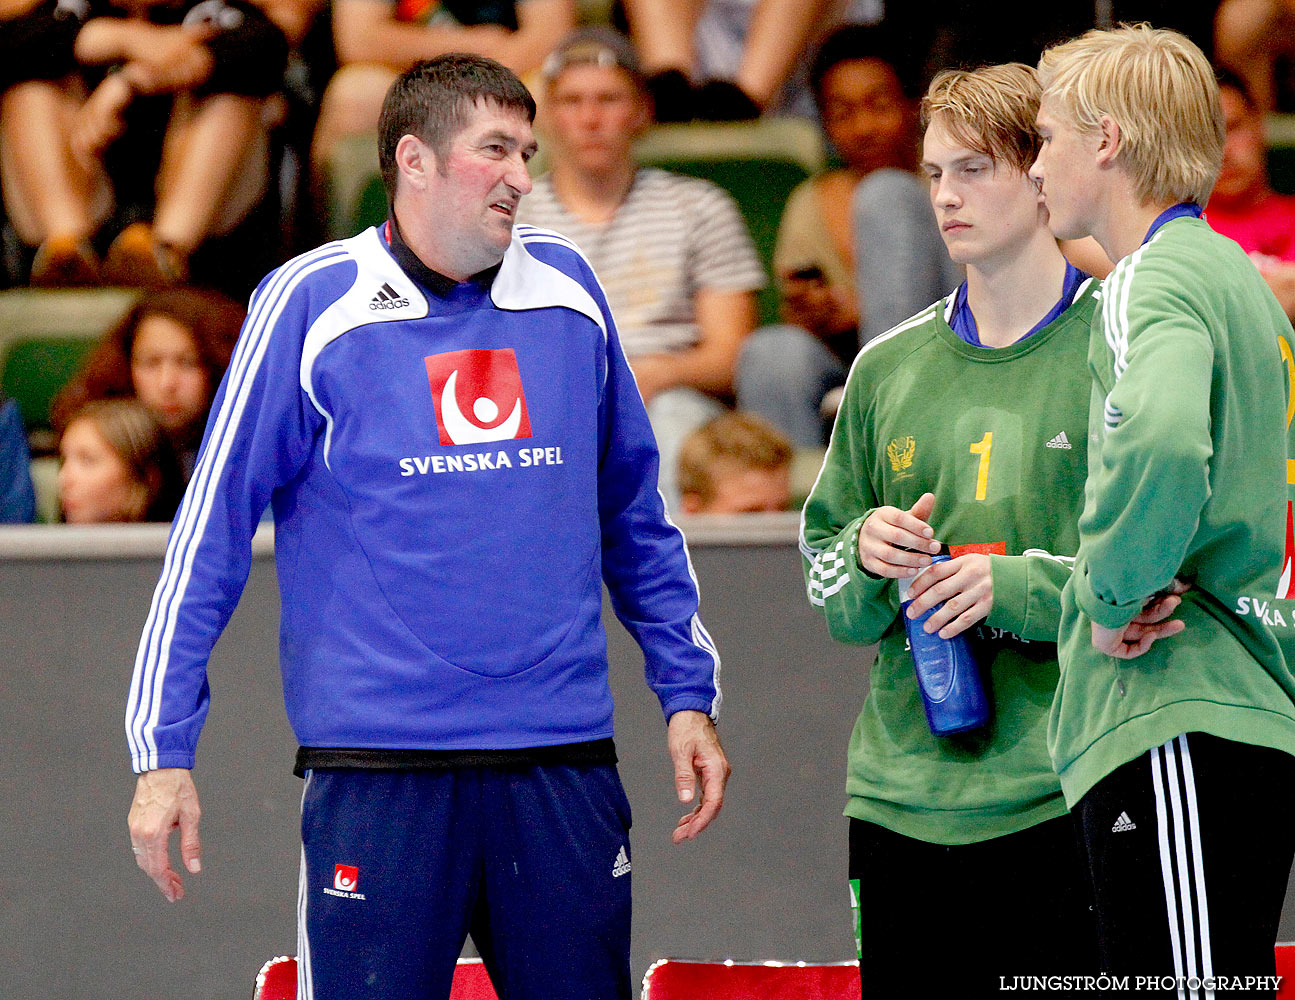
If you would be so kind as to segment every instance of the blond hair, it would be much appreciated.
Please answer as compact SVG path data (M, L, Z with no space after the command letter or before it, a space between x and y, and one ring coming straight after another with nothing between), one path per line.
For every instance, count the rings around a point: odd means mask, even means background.
M1023 63L1007 63L970 70L943 70L934 77L921 103L921 121L924 132L936 119L956 142L1025 173L1037 157L1040 145L1035 126L1040 100L1041 90L1035 70Z
M793 452L791 442L771 424L756 416L741 412L728 412L713 419L689 435L681 446L679 457L678 487L681 494L696 494L704 504L712 503L717 493L715 478L716 464L726 463L745 469L774 471L790 465Z
M1137 23L1110 30L1092 30L1075 39L1044 51L1037 67L1044 98L1055 102L1078 129L1089 132L1099 129L1102 115L1110 116L1121 129L1118 160L1133 182L1136 194L1145 202L1158 205L1187 201L1206 203L1221 168L1225 129L1218 86L1208 59L1194 43L1178 32Z

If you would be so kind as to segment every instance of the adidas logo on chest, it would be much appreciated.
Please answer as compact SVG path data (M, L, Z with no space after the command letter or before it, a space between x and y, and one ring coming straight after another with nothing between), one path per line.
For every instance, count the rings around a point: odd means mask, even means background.
M408 307L410 303L409 299L398 294L389 283L384 282L375 295L369 301L369 310L387 310Z

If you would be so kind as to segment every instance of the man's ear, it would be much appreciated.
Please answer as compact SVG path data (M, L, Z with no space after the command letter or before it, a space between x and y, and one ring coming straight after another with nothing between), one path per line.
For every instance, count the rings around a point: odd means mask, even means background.
M654 105L650 94L644 93L637 98L635 113L630 124L630 131L633 138L638 140L654 123Z
M682 512L686 514L693 514L701 512L703 505L700 495L692 492L683 492L680 497L680 507Z
M405 134L398 142L395 153L395 162L398 174L412 187L417 190L425 189L429 175L437 169L435 155L429 146L413 135Z
M1108 115L1103 114L1100 118L1095 140L1097 145L1096 154L1098 165L1104 167L1112 165L1119 155L1122 142L1122 132L1118 122Z

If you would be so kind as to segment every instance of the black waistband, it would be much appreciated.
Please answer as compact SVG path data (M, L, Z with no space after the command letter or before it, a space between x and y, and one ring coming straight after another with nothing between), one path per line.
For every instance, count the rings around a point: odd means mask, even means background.
M349 768L383 770L426 769L494 768L513 769L550 765L614 765L618 760L613 739L604 739L550 746L510 749L444 750L299 747L293 773L301 778L307 769L334 768Z

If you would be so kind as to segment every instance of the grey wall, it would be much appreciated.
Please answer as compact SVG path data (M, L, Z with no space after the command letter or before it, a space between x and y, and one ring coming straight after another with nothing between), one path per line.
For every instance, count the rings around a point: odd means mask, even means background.
M277 593L270 560L257 559L243 600L209 666L214 701L195 772L203 807L204 872L186 879L189 895L169 906L133 863L124 820L133 787L122 729L125 693L138 635L162 560L0 560L0 961L0 996L106 1000L173 997L246 1000L255 971L266 957L294 952L300 782L290 774L295 744L283 713L276 659ZM659 707L643 683L638 650L614 621L609 626L623 778L634 806L635 976L660 956L839 960L852 957L845 883L845 821L840 817L845 744L862 692L861 678L872 652L834 645L804 600L795 548L782 546L694 547L694 562L703 590L703 615L723 654L725 700L721 732L735 769L727 805L718 822L696 842L675 848L668 838L683 809L675 800Z
M270 560L257 559L245 596L210 665L213 704L195 772L203 807L204 873L187 877L189 897L169 906L133 863L124 822L132 790L121 720L136 640L162 560L149 558L0 561L0 996L70 1000L247 1000L254 971L271 955L294 952L299 782L290 773L295 744L283 715L276 662L277 594ZM789 543L746 547L693 545L693 558L703 590L703 614L724 656L725 701L721 732L735 770L721 819L699 841L675 849L668 840L678 816L659 709L641 680L641 657L618 625L610 625L622 774L634 806L635 975L660 956L838 960L852 957L845 884L845 822L841 817L845 742L864 692L863 675L873 652L834 644L803 597L797 553ZM1295 916L1288 902L1280 937L1295 937Z

